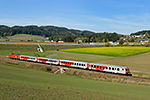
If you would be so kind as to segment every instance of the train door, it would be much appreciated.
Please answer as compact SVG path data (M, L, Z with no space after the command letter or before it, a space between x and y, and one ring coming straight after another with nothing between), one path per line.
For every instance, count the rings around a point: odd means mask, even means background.
M92 65L88 64L88 69L91 70L91 66Z

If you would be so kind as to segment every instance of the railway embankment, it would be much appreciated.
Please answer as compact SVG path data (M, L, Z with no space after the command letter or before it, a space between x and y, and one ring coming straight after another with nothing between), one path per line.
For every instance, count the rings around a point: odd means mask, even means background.
M150 78L141 77L135 76L127 76L116 74L108 73L93 71L86 70L73 68L65 67L64 66L63 74L61 69L60 71L60 67L63 67L61 66L52 65L37 63L25 61L23 61L11 59L7 58L9 57L4 57L0 56L0 63L7 64L24 67L25 68L30 68L34 69L48 72L57 74L61 74L70 75L74 77L78 77L86 79L91 79L95 80L104 81L120 83L133 84L146 85L150 85Z

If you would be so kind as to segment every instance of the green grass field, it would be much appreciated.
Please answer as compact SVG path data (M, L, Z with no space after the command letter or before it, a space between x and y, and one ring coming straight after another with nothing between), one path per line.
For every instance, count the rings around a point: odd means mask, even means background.
M91 46L73 45L68 46L66 45L41 45L42 49L43 47L44 52L42 53L37 52L37 48L39 48L38 45L7 45L1 44L0 47L0 55L5 56L7 56L11 53L18 53L24 55L28 55L32 56L36 53L37 53L44 57L49 57L49 54L51 53L52 54L56 52L50 52L51 51L56 51L58 49L65 49L74 48L89 47L93 47Z
M94 48L80 48L70 49L60 50L63 51L67 52L80 53L90 54L101 55L109 56L118 57L123 57L136 55L148 52L150 52L150 48L148 47L96 47Z
M150 86L138 85L125 84L117 83L107 82L92 80L87 79L83 79L79 77L73 76L61 75L53 74L36 70L32 69L24 68L20 66L7 64L0 63L0 92L0 99L7 99L5 100L12 99L27 99L25 100L37 99L58 100L56 99L67 100L78 100L76 99L84 100L82 99L91 100L120 100L128 100L126 99L135 100L141 100L141 99L145 100L149 100L150 98L149 94L150 92Z
M0 41L6 41L4 40L14 41L18 41L23 40L28 41L28 40L41 41L48 41L48 39L46 39L41 36L34 35L24 34L17 34L13 36L7 36L7 39L0 39Z

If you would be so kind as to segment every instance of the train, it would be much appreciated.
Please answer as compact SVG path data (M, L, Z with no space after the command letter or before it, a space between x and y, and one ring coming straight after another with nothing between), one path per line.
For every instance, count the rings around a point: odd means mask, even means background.
M11 53L9 56L9 58L14 59L16 59L26 61L36 62L41 63L50 64L62 66L77 68L90 70L104 72L115 73L117 74L130 75L131 77L132 73L131 75L129 67L118 66L112 65L103 64L91 63L87 62L75 61L69 60L59 59L55 59L43 57L37 57L25 55L23 55Z

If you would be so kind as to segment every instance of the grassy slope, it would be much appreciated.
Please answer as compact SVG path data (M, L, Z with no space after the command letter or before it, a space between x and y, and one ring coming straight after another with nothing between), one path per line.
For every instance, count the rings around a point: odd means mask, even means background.
M14 37L27 36L35 37L40 38L44 38L41 36L35 35L23 34L15 34L17 35L9 36L8 35L8 39L10 37Z
M48 41L48 39L46 39L41 36L35 35L21 34L17 34L13 36L8 36L7 38L11 41L16 41L25 40L25 41L33 39L34 40L40 41L41 40ZM0 41L5 41L7 39L0 39Z
M79 77L70 76L62 75L57 75L31 69L25 69L19 66L10 65L2 64L1 62L0 71L0 99L62 99L62 100L66 99L70 100L71 99L90 99L88 100L95 99L99 99L103 100L110 99L120 100L120 99L124 100L129 99L139 100L143 99L146 100L150 99L149 93L150 91L150 87L148 86L139 85L123 84L107 82L97 81L93 80L83 79Z

